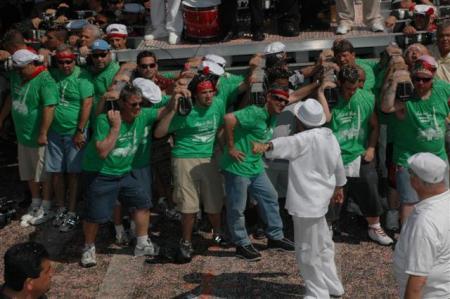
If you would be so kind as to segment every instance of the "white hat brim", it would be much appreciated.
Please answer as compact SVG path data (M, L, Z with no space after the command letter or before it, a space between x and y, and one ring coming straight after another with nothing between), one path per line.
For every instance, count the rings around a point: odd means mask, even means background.
M294 112L296 117L304 124L309 127L317 127L322 125L326 122L326 118L325 113L322 113L322 117L320 121L318 123L314 123L307 120L302 117L299 112L302 105L304 105L305 102L301 101L296 104L295 103Z

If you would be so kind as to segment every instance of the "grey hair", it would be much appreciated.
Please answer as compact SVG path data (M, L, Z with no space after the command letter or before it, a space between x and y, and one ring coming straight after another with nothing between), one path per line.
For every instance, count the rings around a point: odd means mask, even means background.
M57 53L65 52L68 51L73 52L72 48L68 45L66 44L62 44L58 46L56 50Z
M440 33L445 30L445 29L450 28L450 20L446 20L444 21L438 25L437 30L437 37L439 37Z
M102 33L101 29L97 26L93 24L87 24L81 29L86 30L88 30L93 32L95 36L95 39L101 39L103 34Z

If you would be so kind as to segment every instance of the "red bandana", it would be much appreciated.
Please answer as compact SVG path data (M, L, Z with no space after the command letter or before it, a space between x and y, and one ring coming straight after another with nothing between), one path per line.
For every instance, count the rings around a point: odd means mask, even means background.
M271 89L270 88L269 93L276 95L279 95L285 97L287 99L289 98L289 94L288 91L287 91L280 89Z
M199 83L198 84L196 87L196 92L199 93L205 90L210 89L215 90L215 88L212 82L210 81L203 81Z
M63 53L59 53L55 55L58 60L65 59L75 59L76 57L76 55L72 53L70 54Z

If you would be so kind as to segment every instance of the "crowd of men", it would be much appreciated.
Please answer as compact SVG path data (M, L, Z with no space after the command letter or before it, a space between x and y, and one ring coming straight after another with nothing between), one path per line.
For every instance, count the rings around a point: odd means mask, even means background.
M78 30L68 31L59 27L47 29L40 49L31 48L23 32L12 28L3 35L0 60L12 62L13 69L3 71L2 95L4 99L0 113L0 129L11 114L17 140L20 179L28 183L32 199L28 212L21 217L21 226L38 225L49 221L63 233L76 229L82 219L84 238L81 260L82 267L96 266L96 240L99 224L113 221L116 234L115 243L125 246L135 239L134 256L158 256L160 247L149 238L150 208L165 201L177 209L168 211L180 219L180 240L177 246L176 262L189 263L193 256L192 234L199 214L205 213L212 227L212 242L220 246L236 246L235 255L248 261L261 260L261 254L252 244L246 225L245 210L256 204L267 248L295 252L301 273L305 277L308 299L345 293L335 269L332 233L338 233L340 218L353 205L366 220L369 239L384 246L395 242L385 231L403 231L396 249L395 268L401 291L408 295L418 292L428 299L450 294L450 227L448 185L447 123L450 111L450 22L437 25L437 43L430 48L414 43L404 50L390 44L379 61L357 58L352 43L338 38L331 49L323 51L315 64L292 72L289 68L285 46L279 42L269 44L263 54L257 54L250 60L247 75L237 75L225 72L226 59L214 54L188 59L181 71L166 73L158 71L158 59L152 51L142 50L133 61L121 65L114 60L113 49L127 48L127 27L120 23L99 25L85 24ZM294 221L295 243L284 236L279 198L286 198L286 208ZM256 97L249 91L265 61L263 97ZM374 31L384 30L379 18L366 16ZM51 272L46 265L36 265L29 277L38 278L39 270ZM350 30L350 22L342 22L338 28L343 35ZM40 253L38 263L47 263L46 250L38 249ZM12 249L5 257L5 263L19 254ZM5 279L6 287L19 292L20 286L9 285L10 279ZM130 230L124 229L123 218L131 219ZM382 189L387 189L387 208L383 202ZM387 223L380 223L384 214Z

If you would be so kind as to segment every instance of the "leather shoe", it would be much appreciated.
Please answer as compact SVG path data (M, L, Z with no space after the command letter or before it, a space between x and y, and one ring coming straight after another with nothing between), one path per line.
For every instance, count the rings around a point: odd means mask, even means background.
M297 36L299 35L299 31L297 26L290 22L285 22L280 24L278 32L280 36L292 37Z
M263 41L265 38L265 36L263 32L261 31L255 31L253 32L252 33L252 40L255 41Z

